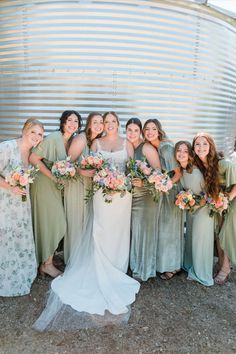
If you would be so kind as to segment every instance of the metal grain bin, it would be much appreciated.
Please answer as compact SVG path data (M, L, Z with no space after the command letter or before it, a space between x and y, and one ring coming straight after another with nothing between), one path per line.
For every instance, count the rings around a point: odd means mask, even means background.
M151 117L158 117L170 138L176 140L184 138L191 139L194 134L200 131L207 131L215 137L219 149L224 149L227 153L233 150L236 126L236 21L206 6L187 1L156 0L93 0L68 1L56 0L13 0L9 1L1 0L0 8L0 140L9 139L19 134L22 125L26 118L35 117L39 119L45 124L47 132L56 129L61 112L66 109L77 109L84 119L90 111L100 111L115 110L121 118L123 128L127 119L133 116L137 116L144 120Z

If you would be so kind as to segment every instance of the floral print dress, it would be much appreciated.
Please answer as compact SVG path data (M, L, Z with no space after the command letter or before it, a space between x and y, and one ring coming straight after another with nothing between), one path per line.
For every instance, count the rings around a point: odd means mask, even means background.
M21 197L4 188L0 188L0 296L16 296L25 295L29 293L33 282L37 273L37 267L31 217L31 209L29 193L27 190L27 201L22 202ZM11 173L13 168L22 164L20 152L16 139L0 143L0 175L4 178Z

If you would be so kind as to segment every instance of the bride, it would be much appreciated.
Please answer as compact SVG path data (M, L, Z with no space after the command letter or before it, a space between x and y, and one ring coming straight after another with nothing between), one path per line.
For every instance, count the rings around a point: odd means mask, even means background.
M119 193L115 193L112 198L112 203L106 203L100 189L94 196L93 205L84 229L83 234L69 261L64 274L52 281L49 299L46 307L34 325L35 329L42 331L46 329L73 329L102 326L111 323L120 323L127 322L130 314L129 305L135 301L135 294L139 292L140 283L126 275L128 266L130 238L131 194L127 192L122 198ZM115 112L106 112L103 117L105 136L94 141L91 148L95 152L100 153L120 170L124 172L128 158L133 156L133 147L127 140L120 137L118 133L119 121Z

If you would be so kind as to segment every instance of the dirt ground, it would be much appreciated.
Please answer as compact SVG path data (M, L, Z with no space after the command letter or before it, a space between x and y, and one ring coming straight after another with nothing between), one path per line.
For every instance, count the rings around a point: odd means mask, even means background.
M0 354L7 354L120 354L178 353L236 353L236 272L234 268L230 280L223 286L216 285L212 287L205 287L195 282L186 280L186 273L182 273L169 281L164 281L158 278L142 283L136 302L132 306L132 312L130 320L127 326L121 327L108 326L100 329L86 329L73 332L58 332L38 333L30 327L40 313L44 305L45 298L50 282L49 278L43 279L37 278L33 286L31 295L17 298L0 298Z

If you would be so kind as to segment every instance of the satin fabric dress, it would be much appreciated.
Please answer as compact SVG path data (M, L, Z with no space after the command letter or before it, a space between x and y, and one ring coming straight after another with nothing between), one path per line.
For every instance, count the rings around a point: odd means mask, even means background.
M157 263L156 270L161 273L166 272L170 272L181 269L183 262L183 250L184 246L183 227L183 215L177 211L174 205L176 195L180 189L179 185L175 185L168 193L163 193L160 209L158 228L157 251ZM162 141L158 149L162 169L166 171L172 171L177 165L174 155L174 144L170 141Z
M30 293L31 286L37 274L37 266L33 234L29 190L27 187L27 200L22 202L22 197L4 188L0 188L0 296L16 296L25 295ZM12 174L12 169L23 165L19 148L16 140L2 142L0 145L0 175L4 178Z
M236 264L236 197L230 203L229 211L225 215L223 224L219 234L220 245L232 263ZM224 190L229 191L231 190L232 186L236 184L236 163L226 159L219 161L220 182Z
M43 173L39 172L38 176L33 184L31 188L32 211L34 234L36 247L36 251L38 263L46 261L56 250L60 241L64 236L66 232L66 221L61 192L56 186L55 182L48 178ZM35 154L43 158L42 161L50 170L54 162L66 159L67 156L63 140L63 134L59 131L50 134L33 150Z
M130 262L130 267L132 271L133 277L145 281L152 277L156 277L156 258L158 223L160 205L160 201L157 203L153 201L153 198L144 187L135 187L133 191L132 206L131 229L131 239ZM134 160L143 160L145 157L142 152L144 143L142 143L135 149L134 156Z
M214 217L210 217L208 207L206 206L197 209L193 214L187 211L186 220L186 236L183 268L188 272L188 279L197 281L206 286L210 286L214 284L213 277L213 261L214 239L214 226L215 222ZM194 194L198 195L203 191L204 181L203 176L199 169L194 168L192 173L187 173L184 169L181 183L184 189L191 189Z
M88 177L79 176L76 180L72 180L65 186L64 197L64 204L67 223L67 229L66 234L64 238L64 259L65 263L67 263L76 245L79 241L83 228L84 224L87 220L89 209L89 202L85 201L86 194L88 189L91 188L92 179ZM89 155L89 149L85 133L81 133L81 137L85 140L85 146L77 162L79 163L82 158Z

